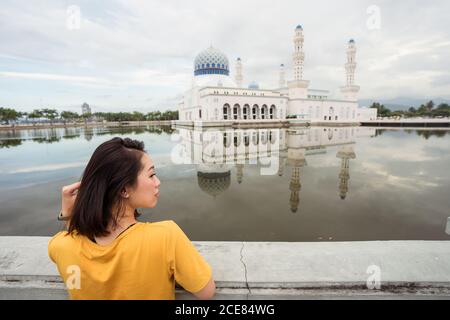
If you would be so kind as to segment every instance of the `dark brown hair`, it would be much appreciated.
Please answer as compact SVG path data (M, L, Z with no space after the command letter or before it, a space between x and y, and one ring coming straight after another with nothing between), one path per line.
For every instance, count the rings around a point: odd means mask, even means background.
M135 186L138 175L142 169L141 159L144 152L144 143L140 141L124 138L116 137L101 144L93 153L84 171L69 223L68 233L71 234L76 230L79 234L84 235L92 239L96 236L105 236L109 234L108 229L108 225L112 222L114 227L117 225L117 221L123 210L123 199L121 195L125 188Z

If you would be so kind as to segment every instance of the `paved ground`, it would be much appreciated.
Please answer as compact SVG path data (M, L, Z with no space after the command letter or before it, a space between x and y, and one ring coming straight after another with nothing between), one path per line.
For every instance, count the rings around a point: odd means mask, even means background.
M369 241L361 242L193 242L212 267L218 290L217 298L232 299L329 299L365 299L369 298L384 299L450 299L450 241ZM47 256L48 237L0 237L0 299L42 298L53 299L67 298L55 266ZM378 280L382 290L369 290L366 285L376 285ZM181 290L176 297L182 299L192 298Z

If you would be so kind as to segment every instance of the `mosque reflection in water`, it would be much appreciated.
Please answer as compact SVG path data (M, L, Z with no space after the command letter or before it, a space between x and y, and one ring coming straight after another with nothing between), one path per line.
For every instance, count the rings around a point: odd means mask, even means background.
M290 174L290 182L286 189L290 192L289 202L291 211L295 214L298 210L302 185L301 180L301 169L307 165L307 158L312 155L326 153L328 147L337 147L336 157L341 159L340 169L337 174L338 196L344 200L349 192L350 168L350 160L357 158L354 149L356 137L375 136L375 129L356 127L314 127L298 129L266 129L204 129L178 128L178 133L180 140L177 148L172 157L173 162L195 164L197 168L198 185L202 191L214 197L218 196L230 187L232 167L236 167L236 180L240 185L244 179L244 170L247 165L257 165L260 169L260 175L276 174L281 177L286 174Z

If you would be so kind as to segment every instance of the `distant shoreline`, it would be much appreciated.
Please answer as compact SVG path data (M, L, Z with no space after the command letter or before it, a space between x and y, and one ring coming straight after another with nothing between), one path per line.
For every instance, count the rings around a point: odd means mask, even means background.
M39 129L67 128L86 127L102 127L100 126L109 127L133 127L137 126L158 125L171 125L173 120L163 120L161 121L121 121L111 122L92 122L82 123L78 122L56 123L52 124L48 123L20 124L12 125L0 125L0 131L20 130Z

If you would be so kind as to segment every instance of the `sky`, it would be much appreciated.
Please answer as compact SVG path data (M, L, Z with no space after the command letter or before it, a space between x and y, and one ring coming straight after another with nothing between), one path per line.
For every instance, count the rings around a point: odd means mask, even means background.
M326 1L272 0L186 1L116 0L112 1L0 0L0 106L25 111L44 107L81 112L81 103L90 103L93 112L175 110L185 90L189 88L193 75L193 62L197 54L212 45L226 54L230 62L230 76L234 76L234 63L237 57L242 58L244 85L256 80L263 89L276 88L278 81L279 64L285 63L287 80L292 78L293 29L299 24L303 26L305 56L304 79L310 80L310 88L330 90L332 94L337 94L340 86L345 84L346 47L349 39L354 39L357 47L356 84L361 86L359 98L364 99L390 99L401 97L422 99L437 98L450 99L450 1L405 1Z

